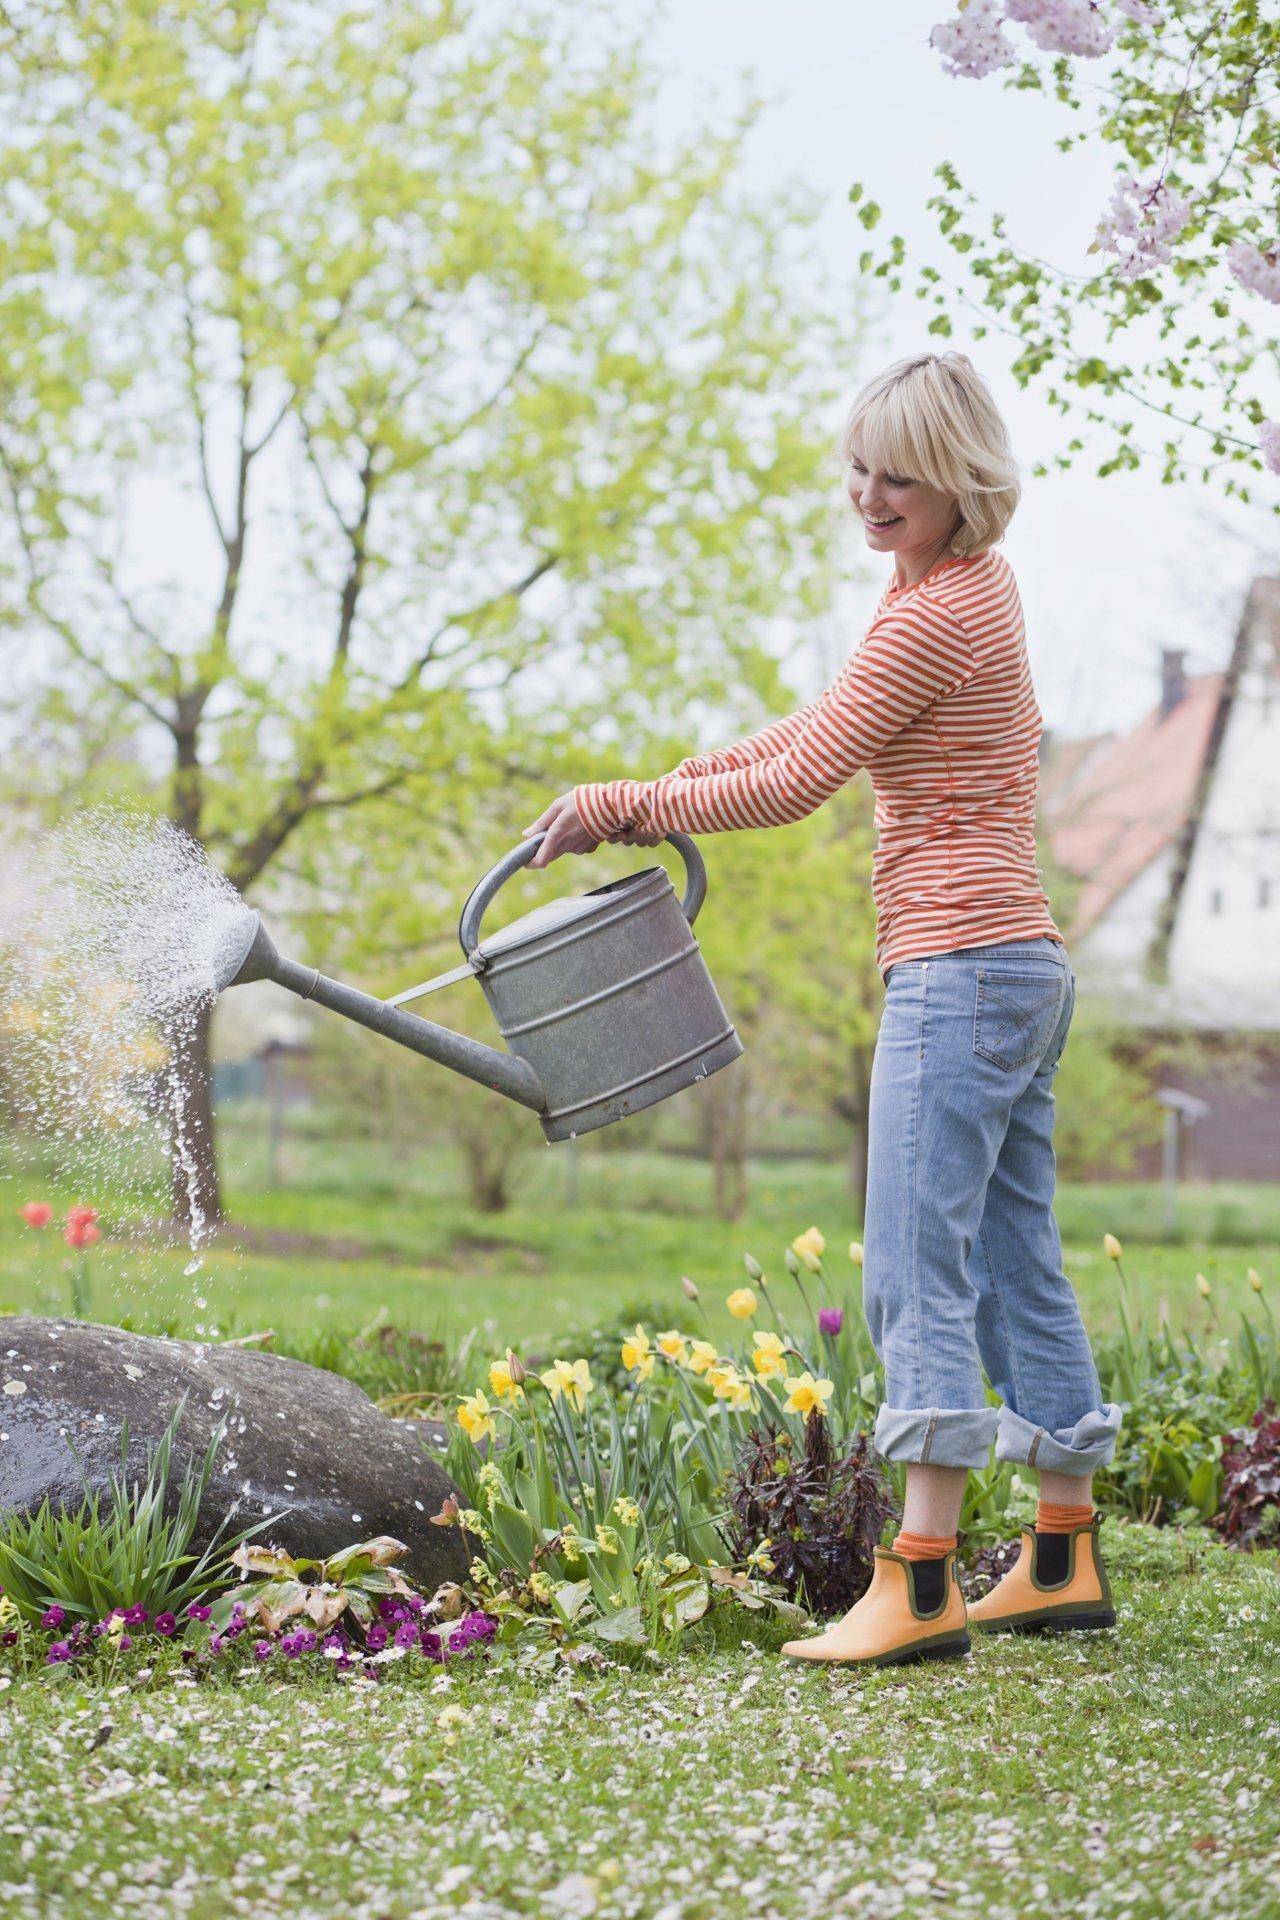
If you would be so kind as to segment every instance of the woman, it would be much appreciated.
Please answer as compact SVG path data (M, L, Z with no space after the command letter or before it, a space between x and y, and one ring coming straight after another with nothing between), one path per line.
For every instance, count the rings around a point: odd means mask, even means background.
M1076 1299L1064 1272L1054 1211L1053 1081L1073 1013L1075 978L1038 874L1034 831L1040 714L1031 682L1019 595L1009 563L996 552L1020 495L1007 432L986 384L962 354L901 359L857 395L842 440L850 497L872 551L893 555L894 570L860 646L816 701L737 744L688 759L660 779L583 784L554 802L526 832L546 832L533 866L613 840L653 844L673 828L693 833L778 825L807 816L864 766L875 790L877 959L887 990L871 1078L864 1279L865 1315L887 1379L874 1442L885 1459L907 1462L903 1523L891 1549L878 1549L868 1593L829 1631L783 1648L798 1659L883 1665L967 1653L969 1627L1093 1628L1115 1622L1092 1504L1092 1473L1112 1457L1121 1410L1105 1404ZM956 1543L967 1470L986 1465L993 1439L997 1456L1039 1474L1039 1509L1014 1565L990 1595L966 1610L956 1577ZM982 1365L1001 1403L986 1405Z

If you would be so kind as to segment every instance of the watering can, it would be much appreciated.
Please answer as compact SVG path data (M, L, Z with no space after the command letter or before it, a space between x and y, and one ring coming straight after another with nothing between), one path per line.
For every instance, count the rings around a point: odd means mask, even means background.
M679 899L660 865L580 894L556 898L481 941L481 919L502 885L532 859L546 834L533 835L509 852L475 887L462 910L458 931L465 964L384 1002L280 955L256 912L219 959L216 988L267 978L519 1102L538 1113L548 1143L600 1128L661 1101L734 1061L745 1050L718 996L691 928L706 895L706 868L692 839L674 831L666 837L681 855L687 872L684 899ZM404 1003L471 974L477 976L510 1051L502 1052L404 1010Z

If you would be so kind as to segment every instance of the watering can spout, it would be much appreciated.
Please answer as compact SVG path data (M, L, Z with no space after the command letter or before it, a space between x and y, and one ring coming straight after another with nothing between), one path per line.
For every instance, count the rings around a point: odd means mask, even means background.
M256 910L221 956L215 971L217 990L266 978L355 1022L539 1112L546 1110L547 1098L535 1070L524 1060L483 1044L361 992L281 955Z

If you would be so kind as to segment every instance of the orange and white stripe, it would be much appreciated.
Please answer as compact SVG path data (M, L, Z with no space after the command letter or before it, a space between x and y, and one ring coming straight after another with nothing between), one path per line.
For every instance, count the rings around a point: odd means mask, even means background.
M578 786L573 797L583 825L600 839L624 827L696 833L783 825L810 814L865 766L874 789L877 836L872 888L877 914L877 962L883 974L896 961L1044 934L1061 941L1036 865L1035 819L1041 715L1032 686L1020 598L1009 562L990 549L977 557L944 556L915 586L886 587L864 638L831 685L809 705L733 745L690 758L653 782L624 779Z

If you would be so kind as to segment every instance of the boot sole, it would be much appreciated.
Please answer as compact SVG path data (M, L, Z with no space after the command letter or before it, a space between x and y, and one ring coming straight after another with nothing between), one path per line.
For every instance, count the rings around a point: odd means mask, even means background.
M962 1658L971 1652L971 1640L966 1632L963 1639L919 1646L899 1653L887 1654L865 1663L880 1668L918 1664L926 1662Z
M1040 1618L1033 1616L1005 1621L974 1622L981 1632L1004 1632L1028 1635L1055 1635L1072 1632L1105 1630L1116 1627L1116 1614L1112 1609L1072 1614L1052 1615Z

